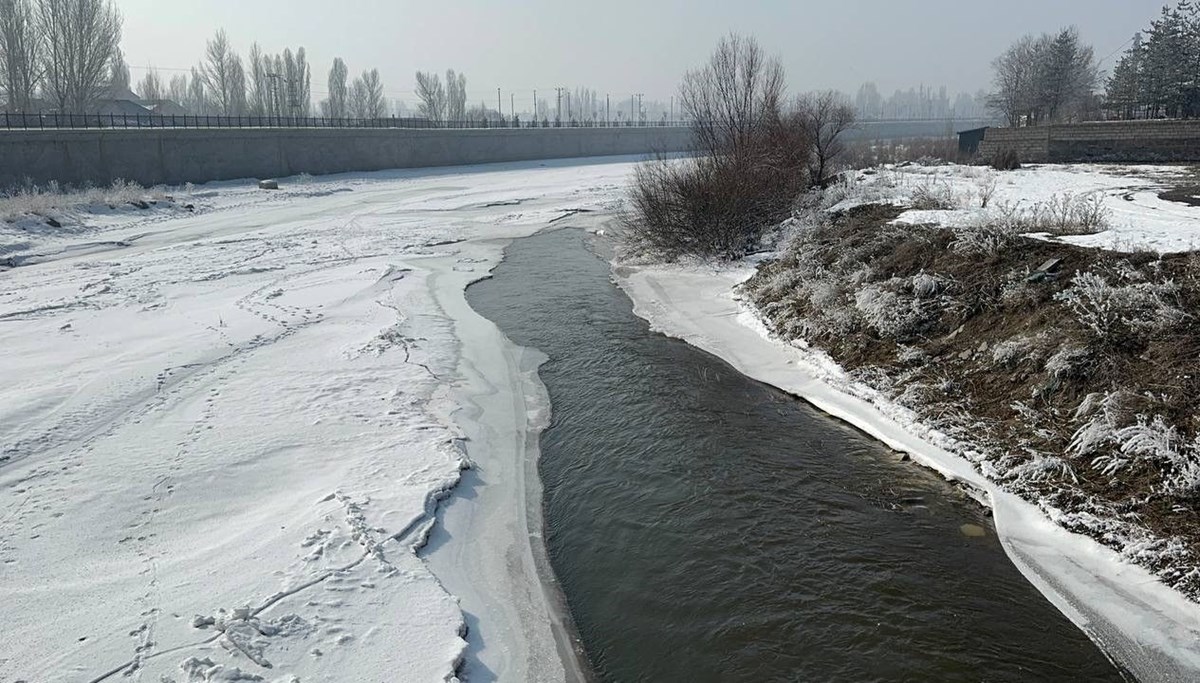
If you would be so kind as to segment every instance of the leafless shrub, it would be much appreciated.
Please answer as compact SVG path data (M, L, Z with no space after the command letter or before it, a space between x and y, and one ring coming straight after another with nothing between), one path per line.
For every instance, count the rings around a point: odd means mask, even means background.
M980 183L977 189L977 194L980 204L980 208L987 209L997 189L997 179L991 175L987 175Z
M1087 348L1073 343L1066 343L1058 351L1048 358L1044 366L1045 372L1057 381L1078 376L1086 367L1091 355Z
M958 201L949 183L931 176L927 176L912 190L911 207L918 210L950 210L958 208Z
M990 256L998 253L1015 242L1020 236L1023 231L1014 227L1005 221L988 221L956 229L955 238L950 247L957 252L982 256Z
M853 127L855 120L854 110L841 94L832 91L803 96L795 104L789 118L811 143L811 160L809 172L812 184L824 186L831 170L845 152L844 133Z
M993 361L999 365L1009 367L1017 365L1024 361L1038 361L1041 339L1022 335L1005 340L995 345L992 350Z
M1138 407L1153 408L1154 400L1136 396L1124 391L1089 394L1077 408L1075 418L1082 421L1072 438L1069 451L1080 457L1091 457L1092 466L1109 477L1142 464L1148 464L1161 476L1160 491L1169 495L1188 495L1200 488L1200 437L1189 442L1178 427L1170 423L1161 414L1149 415L1136 411Z
M765 230L789 217L795 201L809 185L809 168L815 154L808 113L801 111L782 113L783 72L778 60L767 58L755 40L733 35L721 40L705 67L687 73L681 88L681 101L693 124L695 142L702 156L682 161L656 160L637 169L624 222L627 239L635 249L671 259L687 254L726 259L741 257L757 242ZM836 137L821 129L825 155L836 152Z
M776 173L771 168L753 164L753 160L722 156L680 160L659 160L642 164L637 168L630 196L630 209L623 218L627 241L638 251L655 254L670 260L689 254L722 259L732 259L744 255L768 228L786 218L801 184L795 175Z

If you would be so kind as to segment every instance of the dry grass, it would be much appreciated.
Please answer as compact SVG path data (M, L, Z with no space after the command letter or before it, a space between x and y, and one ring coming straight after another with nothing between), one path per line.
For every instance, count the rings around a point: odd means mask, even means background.
M54 181L42 187L29 185L0 196L0 220L11 221L26 215L46 216L70 210L91 207L105 207L110 208L142 202L161 201L166 197L162 188L147 189L135 183L119 180L110 186L77 190L64 190Z

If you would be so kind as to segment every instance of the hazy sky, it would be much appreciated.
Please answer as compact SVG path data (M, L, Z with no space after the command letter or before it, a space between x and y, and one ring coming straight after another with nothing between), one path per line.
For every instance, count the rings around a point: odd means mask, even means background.
M499 86L507 110L510 91L527 104L535 87L543 99L557 86L590 87L617 100L639 91L649 99L668 99L685 70L703 61L718 38L731 30L753 35L785 63L791 91L832 88L853 92L863 81L874 80L883 92L924 84L970 91L988 87L990 60L1020 35L1076 24L1101 60L1119 49L1158 13L1165 0L1012 0L981 2L973 0L675 0L424 0L420 2L371 0L204 0L200 2L165 2L161 0L115 0L125 18L123 45L135 82L150 63L168 75L199 62L207 38L219 27L226 28L234 45L243 55L256 39L268 52L304 45L313 66L313 101L324 98L326 75L333 57L342 56L354 74L366 67L380 68L388 96L414 104L413 72L453 68L467 73L469 101L494 103ZM1101 66L1111 68L1115 55Z

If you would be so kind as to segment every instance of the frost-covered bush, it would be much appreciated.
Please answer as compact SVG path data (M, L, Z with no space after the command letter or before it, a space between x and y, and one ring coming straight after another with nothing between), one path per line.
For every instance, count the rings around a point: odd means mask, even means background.
M103 207L114 207L148 200L158 201L165 198L162 188L147 189L129 181L117 180L111 186L64 191L57 182L52 181L43 186L27 185L6 194L0 194L0 219L11 221L23 215L42 215L74 209L83 209Z
M1173 327L1187 316L1175 303L1178 299L1178 287L1171 281L1158 283L1142 282L1124 285L1110 284L1104 276L1092 272L1078 273L1071 281L1071 286L1054 297L1066 306L1081 325L1100 340L1120 341L1129 336L1143 337Z
M827 310L844 305L845 292L839 281L833 277L827 274L810 282L806 286L809 301L816 310Z
M1017 364L1025 360L1037 360L1037 339L1026 336L1018 336L998 343L992 349L993 361L999 365L1009 367Z
M1005 473L1007 478L1018 484L1049 481L1070 481L1078 484L1078 476L1073 466L1063 458L1041 454L1035 454L1030 460L1014 466Z
M1188 442L1178 428L1170 423L1161 415L1136 414L1131 417L1133 401L1137 398L1126 392L1090 393L1076 410L1076 418L1085 420L1074 433L1068 451L1080 457L1091 457L1091 465L1105 475L1110 477L1138 465L1149 464L1163 476L1159 491L1172 495L1193 493L1200 489L1200 436Z
M929 353L919 347L900 344L897 349L897 361L903 365L916 366L920 366L926 364L930 359Z
M986 200L981 199L981 203L989 203L991 207L984 206L986 214L980 218L975 229L994 240L1006 237L1012 239L1022 234L1032 233L1071 234L1098 232L1108 226L1111 214L1101 194L1076 195L1071 193L1055 194L1045 201L1026 204L1019 202L999 201L991 202L989 192Z
M914 295L920 299L930 299L940 294L947 288L949 281L944 277L922 271L911 278L911 288Z
M914 296L894 290L892 281L865 286L857 291L854 296L855 306L868 326L884 338L897 339L905 339L923 330L929 323L935 310L929 303Z
M1074 417L1078 420L1085 420L1073 435L1068 448L1069 452L1081 457L1093 455L1103 447L1114 440L1116 431L1125 411L1122 405L1127 398L1125 392L1116 391L1112 392L1088 394L1076 409ZM1093 461L1093 465L1098 467L1107 474L1120 468L1124 463L1110 463L1107 457L1101 462Z
M950 247L958 253L983 256L992 256L1014 243L1024 230L1013 227L1009 224L988 219L983 219L957 229L955 233L955 238Z
M1090 358L1090 352L1084 347L1073 344L1065 344L1058 351L1048 358L1043 369L1052 377L1057 380L1061 380L1078 375L1086 366Z
M997 179L992 175L988 174L981 179L976 190L976 194L979 200L981 209L987 209L997 188Z
M1030 281L1030 273L1027 268L1022 270L1014 270L1007 273L1001 285L999 298L1002 305L1009 307L1019 307L1039 302L1043 294L1036 283Z
M1038 230L1063 233L1077 231L1098 231L1108 226L1111 212L1105 206L1102 194L1091 194L1080 196L1069 193L1052 196L1048 201L1038 207L1035 213Z
M828 211L841 204L846 207L877 203L882 204L889 204L897 200L896 189L905 183L900 174L893 170L880 168L864 172L849 171L840 174L835 182L818 195L819 199L815 204L820 211Z
M873 365L868 365L851 370L849 374L854 381L886 394L891 393L894 387L894 381L885 369L881 367Z
M948 182L932 177L927 177L924 181L916 185L912 190L910 202L911 208L919 210L951 210L961 208L959 199Z

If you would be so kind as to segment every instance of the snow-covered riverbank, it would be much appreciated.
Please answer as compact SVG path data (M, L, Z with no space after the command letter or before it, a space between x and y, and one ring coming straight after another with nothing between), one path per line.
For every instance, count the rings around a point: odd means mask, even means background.
M558 606L542 592L524 519L527 424L515 352L466 306L462 289L491 270L508 240L533 233L570 212L609 208L632 166L611 161L520 164L282 181L285 191L266 194L245 183L221 183L186 192L196 215L127 214L71 226L70 234L12 228L7 252L26 264L0 273L0 335L7 380L0 390L0 590L7 636L0 648L0 681L117 680L132 674L144 680L449 680L461 662L510 680L552 680L566 677L552 628ZM469 462L473 481L486 481L488 515L460 504L421 553L435 524L436 502L456 485Z
M574 221L588 223L619 203L632 162L522 164L284 180L282 192L261 192L248 183L223 183L175 192L171 208L71 213L67 231L15 224L0 232L0 252L20 265L0 273L0 337L7 381L0 389L0 594L8 635L0 645L0 681L144 680L450 680L460 671L472 680L570 680L583 678L560 597L546 575L539 531L536 435L547 419L547 399L534 373L539 357L515 347L465 303L464 288L498 263L505 245L584 209ZM1013 561L1064 611L1145 680L1188 680L1200 669L1196 608L1088 539L1063 532L1032 507L995 489L967 464L818 357L769 339L732 297L731 288L751 271L642 267L618 271L639 312L658 328L726 359L748 375L800 395L966 485L992 508Z
M979 472L975 464L961 456L963 445L922 423L912 412L843 371L827 354L798 341L790 344L773 336L751 305L736 298L735 287L755 273L753 262L722 268L702 266L619 266L616 270L620 282L635 303L635 310L657 330L685 340L726 360L745 374L799 396L957 482L994 511L997 530L1010 557L1032 583L1116 659L1142 680L1194 680L1200 673L1200 609L1145 570L1089 538L1069 532L1050 521L1046 514ZM909 211L898 222L937 222L957 226L992 225L997 217L967 206L981 189L1002 202L1000 212L1038 212L1037 198L1070 192L1087 193L1110 214L1107 229L1092 235L1063 237L1059 239L1116 248L1186 248L1200 231L1195 212L1172 204L1170 214L1159 210L1157 193L1163 189L1158 179L1180 174L1181 169L1098 169L1083 167L1048 168L1007 175L965 167L916 168L886 171L887 177L864 175L842 190L848 195L842 207L869 202L910 202L918 192L934 196L948 207L937 211Z

